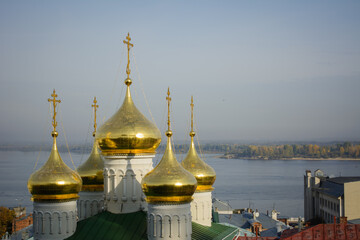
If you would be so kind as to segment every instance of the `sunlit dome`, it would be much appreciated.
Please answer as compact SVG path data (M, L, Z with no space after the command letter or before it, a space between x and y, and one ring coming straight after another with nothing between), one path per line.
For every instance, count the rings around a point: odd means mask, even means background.
M66 165L61 158L57 148L56 139L58 135L56 131L57 122L56 121L56 112L55 110L56 104L61 101L55 99L57 96L54 89L52 96L55 98L48 100L53 103L54 107L53 124L53 130L52 134L53 140L53 146L49 158L45 164L37 171L32 174L29 179L27 185L29 190L32 195L32 199L36 202L47 201L66 201L79 198L78 194L81 188L82 184L81 178L76 171L73 170Z
M104 180L103 173L104 163L98 150L97 143L94 139L92 150L90 155L86 162L79 166L77 170L82 179L83 183L82 187L82 191L104 191ZM96 120L97 118L97 109L99 106L95 96L92 105L94 112L94 127L93 138L96 134L97 124Z
M197 186L197 182L193 175L182 167L177 160L171 146L171 140L172 132L170 129L170 120L168 120L168 131L166 132L167 138L167 144L165 152L159 164L143 178L141 185L144 193L146 196L146 201L151 203L152 202L190 202ZM170 99L169 95L170 93L168 89L168 112L169 110Z
M128 76L124 83L127 85L126 95L123 103L119 110L101 126L96 134L96 139L103 155L131 154L154 153L161 142L161 134L156 125L147 119L136 107L131 97L130 88L132 81L129 77L130 72L129 63L130 63L129 54L130 47L133 46L130 42L131 39L128 34L128 41L124 41L128 46L128 57L127 74Z
M89 157L86 162L85 162L80 166L78 167L77 171L80 176L81 176L83 184L82 185L82 191L103 191L104 189L104 180L103 173L104 163L102 159L97 147L96 141L94 141L92 151Z
M191 141L190 147L186 157L181 163L184 168L194 175L198 183L196 191L207 191L213 189L212 185L213 185L216 179L216 173L214 169L203 161L198 155L195 147L194 140L195 133L193 130L193 96L191 99L191 129L190 133Z
M181 164L188 171L193 174L197 181L197 187L196 191L206 191L211 190L213 189L212 185L213 185L216 179L216 173L214 169L203 161L198 155L195 148L193 136L191 138L191 142L189 151L187 155ZM194 131L193 134L195 135Z

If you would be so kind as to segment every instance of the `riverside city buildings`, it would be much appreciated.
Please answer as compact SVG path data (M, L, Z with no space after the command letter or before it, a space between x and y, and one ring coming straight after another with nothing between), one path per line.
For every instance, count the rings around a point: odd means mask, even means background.
M327 223L332 223L334 218L347 217L348 220L360 218L360 177L338 177L330 178L325 176L324 172L318 169L312 174L310 170L306 170L304 178L304 211L305 221L316 218L321 218Z

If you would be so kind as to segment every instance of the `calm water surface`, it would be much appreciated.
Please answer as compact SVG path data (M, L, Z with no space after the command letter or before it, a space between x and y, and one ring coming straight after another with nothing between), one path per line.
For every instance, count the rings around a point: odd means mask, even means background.
M249 160L223 159L217 158L217 155L209 154L203 156L206 160L215 170L217 174L213 196L229 203L234 208L242 208L250 206L258 209L263 212L270 210L274 207L283 215L292 216L303 216L303 176L306 169L314 170L318 169L322 169L326 174L336 176L360 176L360 161L306 161L298 160L294 161L286 160ZM8 206L15 206L20 204L27 207L28 211L32 211L32 203L30 200L30 195L27 189L27 181L34 168L39 152L32 152L0 151L0 205ZM71 155L76 167L86 160L88 155L84 155L72 153ZM41 152L36 170L43 165L49 156L49 152ZM68 153L59 153L68 166L73 166ZM161 156L157 155L153 162L160 162ZM185 155L178 155L178 160L182 160Z

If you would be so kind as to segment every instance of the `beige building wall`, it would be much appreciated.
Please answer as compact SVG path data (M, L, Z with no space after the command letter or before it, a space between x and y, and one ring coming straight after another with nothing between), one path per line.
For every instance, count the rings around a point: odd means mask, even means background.
M349 220L360 218L360 181L346 183L344 183L344 201L345 215L348 219Z

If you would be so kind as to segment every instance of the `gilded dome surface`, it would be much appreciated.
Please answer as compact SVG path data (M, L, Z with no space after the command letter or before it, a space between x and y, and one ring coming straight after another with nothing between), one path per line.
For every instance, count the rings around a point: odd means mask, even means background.
M102 158L97 147L96 141L94 141L92 151L89 157L86 162L85 162L80 166L78 167L77 171L80 176L81 176L82 180L82 191L103 191L104 187L104 180L103 173L104 163Z
M79 198L78 193L81 188L82 182L81 177L74 171L65 164L61 158L57 149L56 142L56 135L53 141L53 147L48 160L39 170L33 173L30 177L28 181L28 188L32 196L33 201L37 202L46 201L65 201Z
M197 185L197 181L192 174L184 169L178 162L172 150L170 136L167 141L167 146L164 154L159 164L143 178L142 183L142 187L144 194L145 192L147 202L189 202L192 200L192 196L195 191Z
M146 153L155 153L156 149L159 145L161 141L161 135L159 129L142 114L136 107L132 100L129 87L132 81L127 83L127 89L125 98L123 103L119 110L101 126L96 134L96 138L103 155L129 154Z
M146 174L141 183L143 191L146 196L146 201L151 203L154 202L190 202L197 186L197 182L194 176L179 164L172 149L171 142L172 131L170 129L170 101L171 101L169 88L168 90L166 98L168 102L168 129L166 133L167 139L167 145L163 156L160 162L153 170Z
M203 161L198 155L195 147L194 142L193 135L191 138L191 142L189 151L187 155L181 164L188 171L194 175L197 181L197 187L196 191L204 191L213 190L212 186L214 183L216 179L216 173L214 169Z

